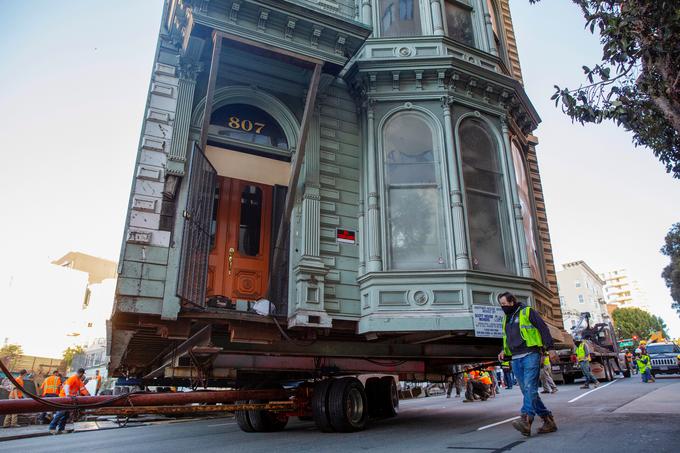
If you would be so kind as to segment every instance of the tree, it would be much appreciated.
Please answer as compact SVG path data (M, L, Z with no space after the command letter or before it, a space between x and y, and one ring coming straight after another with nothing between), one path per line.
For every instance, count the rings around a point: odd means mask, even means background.
M680 317L680 222L673 225L665 237L665 244L661 249L661 253L669 257L670 261L669 265L664 268L662 275L666 285L670 290L671 297L673 301L672 306Z
M23 349L21 345L15 344L4 344L0 349L0 359L7 359L7 363L11 370L15 365L17 360L23 353Z
M617 332L621 339L627 339L636 336L641 340L647 339L652 332L662 331L665 337L667 336L666 329L666 325L662 318L658 317L638 308L618 308L613 311L612 315Z
M636 146L648 146L674 178L680 178L680 3L676 0L572 0L581 10L591 33L598 29L603 50L602 61L592 66L582 66L588 82L576 89L556 87L552 98L557 106L561 103L563 112L579 123L600 123L607 119L633 133L633 141ZM541 0L528 0L535 4Z
M68 369L71 365L75 356L81 354L85 354L85 348L80 345L75 346L70 346L65 350L63 352L63 359L65 362Z

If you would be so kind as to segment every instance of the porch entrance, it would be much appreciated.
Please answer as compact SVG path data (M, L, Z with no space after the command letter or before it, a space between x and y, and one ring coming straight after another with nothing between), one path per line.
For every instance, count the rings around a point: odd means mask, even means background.
M233 300L255 300L265 296L267 289L271 249L273 208L272 204L273 186L261 183L220 176L215 190L212 222L211 227L211 248L209 257L207 277L207 296L225 296Z

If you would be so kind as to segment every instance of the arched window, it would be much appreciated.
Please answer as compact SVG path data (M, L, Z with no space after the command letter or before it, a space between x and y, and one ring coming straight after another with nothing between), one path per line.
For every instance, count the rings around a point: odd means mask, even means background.
M459 132L466 197L466 202L473 269L502 273L512 273L511 247L505 247L509 242L509 220L504 195L503 177L499 160L499 147L497 141L485 122L475 118L464 119L460 126Z
M414 36L422 34L421 20L420 15L420 0L379 0L380 28L380 37L395 37Z
M541 280L541 272L539 266L539 260L537 242L533 217L533 213L529 188L529 180L527 174L523 156L517 144L513 141L511 145L512 155L514 168L517 181L519 198L523 220L523 231L525 236L528 260L529 265L532 271L532 274L535 279Z
M225 105L213 111L210 120L209 135L222 138L261 145L287 150L289 146L285 134L277 122L270 114L259 108L248 104L235 103Z
M384 169L387 199L386 212L389 252L389 264L392 269L442 269L447 267L447 249L445 236L444 213L439 153L435 145L435 133L422 115L411 112L399 113L389 120L383 129Z

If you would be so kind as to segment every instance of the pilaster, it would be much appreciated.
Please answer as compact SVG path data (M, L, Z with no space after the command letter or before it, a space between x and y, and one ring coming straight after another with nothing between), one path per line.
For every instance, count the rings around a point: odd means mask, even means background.
M191 119L192 107L197 76L201 69L200 64L188 61L182 61L179 68L179 78L177 92L177 103L174 128L173 129L169 152L167 166L167 174L178 176L183 176L185 171L186 156Z
M443 15L441 0L430 0L433 28L433 34L437 36L444 36Z
M365 25L373 26L372 0L361 0L361 8L362 20Z
M368 223L367 227L368 247L369 253L367 267L367 272L379 272L383 270L383 266L381 250L380 219L379 190L377 177L378 165L376 155L377 150L375 144L375 120L374 101L369 100L367 104L367 149L368 159L366 172L368 177Z
M444 118L445 134L446 145L449 162L449 174L451 191L450 196L450 204L452 213L454 241L455 265L455 269L470 269L470 262L467 244L466 235L465 220L461 180L459 170L460 157L456 146L454 137L451 114L451 99L447 96L442 99L442 106Z

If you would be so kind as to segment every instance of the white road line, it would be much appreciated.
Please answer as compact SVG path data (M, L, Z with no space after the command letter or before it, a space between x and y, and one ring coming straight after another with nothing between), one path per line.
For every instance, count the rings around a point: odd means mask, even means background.
M516 420L520 418L520 416L516 416L511 418L498 422L488 425L478 428L477 427L477 431L480 431L489 428L497 426L501 424Z
M233 425L236 423L221 423L223 424L218 424L206 425L209 427L215 427L226 426Z
M615 380L606 384L584 393L575 398L572 399L567 402L571 403L576 401L582 398L591 393L604 388L608 386L617 382L619 380Z

